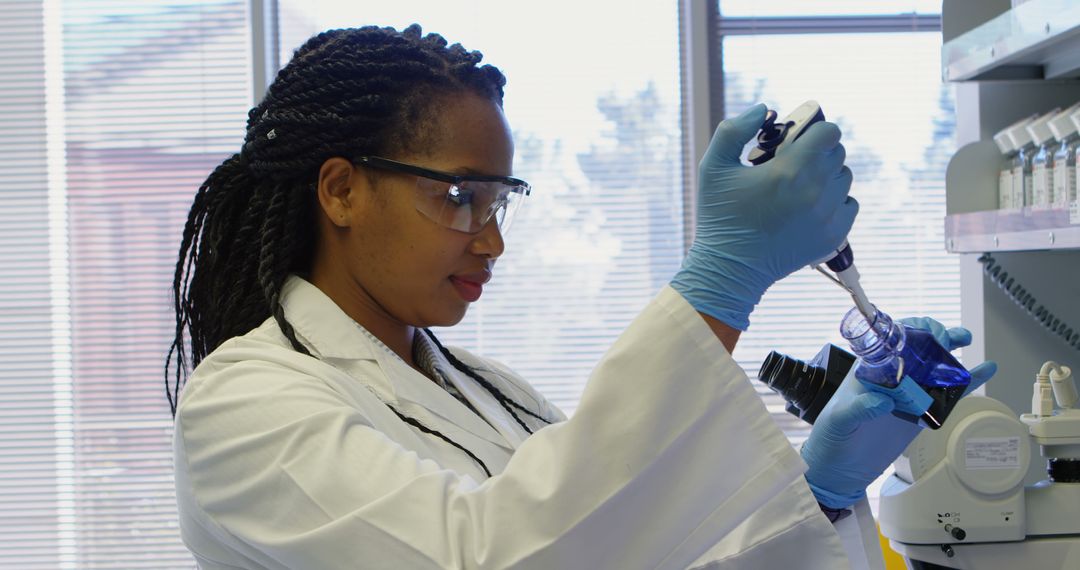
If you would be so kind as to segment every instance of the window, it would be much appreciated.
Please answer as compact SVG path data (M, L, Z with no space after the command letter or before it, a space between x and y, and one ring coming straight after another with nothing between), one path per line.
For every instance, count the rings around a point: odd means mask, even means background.
M462 346L510 365L566 412L572 413L591 369L622 330L680 266L683 246L681 145L677 9L669 2L644 3L627 12L624 2L560 0L540 3L509 3L497 0L476 0L449 4L409 1L391 3L326 0L280 0L282 63L311 34L327 28L374 23L402 28L419 19L426 30L480 52L508 76L504 105L516 142L515 175L529 181L535 189L516 217L505 251L483 296L459 326L435 332L447 343Z
M139 0L36 1L0 2L5 51L0 129L5 165L0 171L0 251L6 272L0 290L0 513L0 566L18 569L192 567L191 557L180 543L171 469L171 420L163 392L163 357L173 337L170 289L181 229L195 191L212 167L240 146L251 95L248 53L246 2L241 0L148 2Z

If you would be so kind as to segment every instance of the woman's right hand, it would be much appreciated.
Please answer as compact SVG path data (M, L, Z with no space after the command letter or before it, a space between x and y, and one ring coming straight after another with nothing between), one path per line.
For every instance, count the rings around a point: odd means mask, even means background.
M853 225L859 204L848 195L853 173L844 165L845 152L837 125L826 122L814 124L768 163L752 167L741 164L740 154L764 122L766 107L760 103L733 119L721 122L700 164L695 240L671 284L695 309L740 330L747 330L749 314L769 286L801 267L820 260L842 243Z

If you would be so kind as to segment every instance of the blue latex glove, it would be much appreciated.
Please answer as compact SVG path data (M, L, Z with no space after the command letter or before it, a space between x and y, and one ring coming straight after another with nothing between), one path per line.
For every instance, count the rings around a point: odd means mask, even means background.
M721 122L700 164L695 240L671 284L696 309L740 330L748 329L748 315L769 286L796 270L822 258L841 243L852 226L859 204L848 196L853 174L844 164L845 152L837 125L824 122L811 125L801 137L767 163L753 167L743 165L739 159L745 144L753 138L764 122L766 106L759 104L733 119Z
M819 503L834 509L846 508L865 497L865 488L882 474L922 430L919 425L899 418L890 413L898 407L895 399L886 393L870 391L855 377L853 368L816 420L810 436L801 449L802 456L809 467L806 478ZM967 346L971 341L971 332L961 327L947 329L933 319L922 317L901 320L905 325L929 331L942 346L949 350ZM964 395L969 394L990 379L997 370L996 362L987 361L971 369L972 380ZM897 397L903 400L901 407L920 401L918 394L900 392ZM920 415L929 407L925 404L919 409L906 409L907 414ZM906 384L929 398L913 380L904 378Z

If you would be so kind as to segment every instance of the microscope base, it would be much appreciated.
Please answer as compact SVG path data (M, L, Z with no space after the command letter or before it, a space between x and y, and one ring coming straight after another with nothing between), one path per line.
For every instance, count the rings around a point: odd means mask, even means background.
M947 545L952 548L953 556L949 558L940 545L914 545L890 541L891 548L906 559L939 565L946 568L978 570L1014 570L1018 568L1038 568L1042 570L1071 569L1080 568L1080 536L1046 537L1033 538L1018 542L985 543L979 544L957 544Z

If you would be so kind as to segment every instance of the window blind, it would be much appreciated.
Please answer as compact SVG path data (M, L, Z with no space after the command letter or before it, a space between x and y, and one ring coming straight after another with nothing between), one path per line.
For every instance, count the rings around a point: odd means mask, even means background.
M0 438L4 513L0 538L0 566L14 568L190 568L194 563L179 539L171 463L171 419L163 391L164 357L172 338L171 281L181 232L194 192L215 164L239 148L251 95L246 3L241 0L146 2L134 0L67 0L3 3L6 79L2 113L20 118L0 122L0 140L11 148L0 159L9 162L0 172L4 184L0 252L12 267L0 284L3 347L0 351ZM44 132L47 125L55 128L63 159L49 161ZM58 45L54 60L45 61L42 44ZM44 27L48 14L59 19L55 28ZM61 101L55 110L41 104L48 99ZM61 81L44 82L46 73L57 73ZM49 168L60 184L47 185ZM50 227L49 193L55 198Z
M70 418L69 400L62 391L69 365L63 353L56 354L57 343L64 332L62 308L57 306L57 326L54 332L54 306L51 283L50 228L48 88L44 5L39 0L0 2L0 16L5 33L0 34L0 73L6 84L0 91L0 266L4 271L0 283L0 568L59 568L71 535L70 468L70 434L63 432Z

